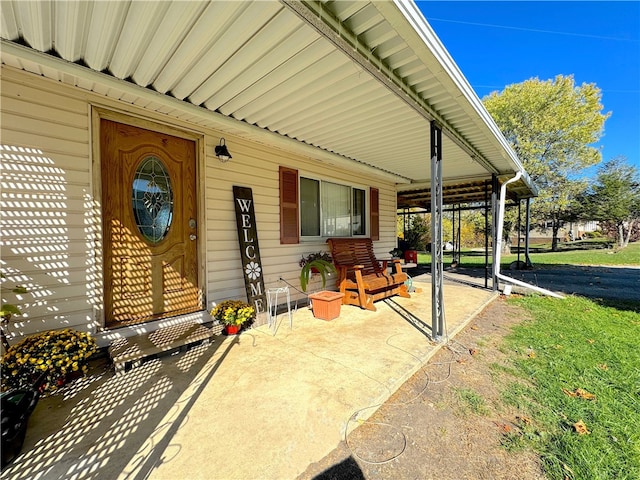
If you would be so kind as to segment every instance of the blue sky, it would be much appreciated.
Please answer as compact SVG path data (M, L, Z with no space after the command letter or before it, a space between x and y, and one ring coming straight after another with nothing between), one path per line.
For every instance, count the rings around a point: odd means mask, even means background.
M536 77L542 80L552 79L558 74L574 76L576 85L593 82L602 90L603 112L612 112L605 124L605 131L598 145L602 147L603 161L621 155L640 170L640 1L610 1L604 2L586 1L493 1L416 1L417 5L477 94L481 98L493 91L502 91L505 86ZM582 173L587 176L594 175L596 167Z

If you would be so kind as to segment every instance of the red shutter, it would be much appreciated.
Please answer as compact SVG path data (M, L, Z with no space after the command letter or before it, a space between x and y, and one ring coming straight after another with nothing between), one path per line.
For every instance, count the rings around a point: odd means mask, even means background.
M298 174L297 170L281 166L279 170L280 182L280 244L299 244L298 204Z
M370 236L371 240L379 240L379 189L371 187L370 190Z

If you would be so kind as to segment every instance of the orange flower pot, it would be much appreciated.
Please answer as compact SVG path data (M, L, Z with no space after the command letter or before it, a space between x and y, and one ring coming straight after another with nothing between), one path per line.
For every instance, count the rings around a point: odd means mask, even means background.
M329 321L339 317L340 313L340 307L342 303L343 294L339 292L325 291L322 291L309 295L312 303L312 308L315 319L316 318Z

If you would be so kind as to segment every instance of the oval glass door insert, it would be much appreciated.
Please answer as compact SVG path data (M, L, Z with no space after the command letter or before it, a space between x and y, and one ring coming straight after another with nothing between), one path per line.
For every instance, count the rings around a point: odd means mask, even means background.
M132 187L132 203L135 220L140 234L148 241L155 244L163 240L166 236L171 225L173 214L173 193L169 173L161 160L153 156L149 156L142 161L135 172Z

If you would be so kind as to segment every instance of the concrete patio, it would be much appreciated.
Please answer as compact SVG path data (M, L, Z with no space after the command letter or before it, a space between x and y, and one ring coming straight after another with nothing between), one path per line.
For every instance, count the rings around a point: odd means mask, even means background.
M4 479L96 479L137 478L168 479L294 479L310 465L324 457L343 439L349 418L358 410L382 403L443 345L430 341L431 309L431 287L426 277L417 277L413 285L423 289L408 299L396 297L376 303L377 312L363 311L356 307L344 306L339 318L329 322L315 319L307 307L295 312L292 331L286 316L280 315L275 336L265 325L234 337L217 336L209 346L198 346L185 353L153 359L123 375L115 376L106 360L97 362L92 374L69 385L55 395L42 398L32 416L22 454L0 475ZM493 292L470 286L446 284L443 289L448 336L451 338L496 296ZM371 407L358 415L370 415L375 410Z

